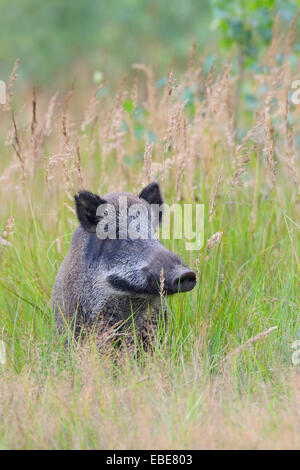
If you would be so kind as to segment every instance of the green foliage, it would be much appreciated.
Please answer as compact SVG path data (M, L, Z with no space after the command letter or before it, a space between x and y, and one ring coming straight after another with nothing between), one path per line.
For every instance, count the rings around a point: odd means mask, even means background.
M234 0L189 0L184 2L177 0L170 2L163 0L125 0L108 2L104 0L54 0L50 2L39 2L35 0L22 0L15 2L0 0L0 61L1 75L4 79L9 73L16 58L21 57L20 71L23 81L50 84L53 80L68 83L73 75L85 69L78 67L83 64L86 70L94 70L93 79L95 83L99 83L108 75L115 78L137 62L150 63L165 74L171 62L178 70L186 65L189 48L194 37L199 50L210 48L213 53L218 41L222 49L236 48L244 67L255 67L257 58L262 48L270 42L274 19L278 11L286 25L290 22L298 7L298 0L253 0L245 2ZM300 50L300 45L296 44L295 50ZM203 64L206 69L210 64Z
M235 0L213 0L212 5L213 20L211 26L214 31L218 29L221 33L220 38L220 45L223 49L227 50L233 46L237 47L242 65L248 67L255 66L259 53L262 48L270 43L272 35L272 30L276 14L280 12L280 17L286 22L290 22L297 11L298 5L298 0L289 0L285 1L279 0L250 0L246 2L242 2Z

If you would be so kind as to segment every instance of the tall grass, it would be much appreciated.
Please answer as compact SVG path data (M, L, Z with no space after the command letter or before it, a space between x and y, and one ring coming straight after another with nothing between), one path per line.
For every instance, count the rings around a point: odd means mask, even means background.
M14 96L12 91L17 72L17 64L9 80L7 105L1 110L0 209L0 335L6 346L7 362L0 367L0 447L6 448L296 448L299 431L299 376L291 364L292 342L300 336L299 321L299 181L300 173L298 156L299 108L290 102L290 86L293 76L287 59L293 34L293 23L284 43L274 37L263 74L245 76L245 86L255 99L255 109L251 113L242 99L238 124L234 104L237 77L228 65L212 67L206 75L202 68L203 58L196 58L193 44L187 73L178 80L171 69L164 89L150 67L135 63L136 77L132 84L122 78L115 97L108 95L105 84L87 96L84 90L77 90L74 82L66 97L55 94L46 104L46 95L34 91L31 98ZM145 353L138 359L129 354L108 350L99 355L93 339L65 350L64 339L58 335L50 302L52 286L58 268L67 250L76 224L72 196L82 186L101 194L110 190L126 190L136 193L152 178L160 181L167 202L201 202L205 204L205 244L199 252L186 252L183 240L172 240L165 243L196 270L198 282L194 291L168 299L170 314L168 331L152 353Z

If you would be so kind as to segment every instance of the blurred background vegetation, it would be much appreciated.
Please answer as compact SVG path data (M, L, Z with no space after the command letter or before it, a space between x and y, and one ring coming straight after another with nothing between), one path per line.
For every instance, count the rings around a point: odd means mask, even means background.
M273 21L280 10L282 22L290 22L299 7L299 0L249 0L245 1L231 0L108 0L21 0L17 1L0 0L0 78L5 80L9 74L17 57L21 58L19 73L22 83L41 85L53 88L69 85L74 76L84 83L88 74L95 82L107 78L112 83L118 83L121 75L129 71L131 64L143 62L152 66L158 74L165 76L171 63L178 73L185 68L188 61L189 50L195 37L198 52L205 54L204 68L208 68L221 51L232 53L232 59L235 67L255 69L259 67L257 59L263 48L270 43ZM300 42L296 36L295 55L300 51Z

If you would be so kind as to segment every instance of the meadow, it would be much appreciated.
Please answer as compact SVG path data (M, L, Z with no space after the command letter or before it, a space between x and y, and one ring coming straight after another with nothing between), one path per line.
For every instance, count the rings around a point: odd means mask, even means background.
M2 342L0 372L0 447L30 449L157 449L300 448L300 369L292 362L293 343L300 338L299 312L300 254L299 220L300 202L300 175L299 160L300 106L293 104L291 82L299 77L288 61L293 41L295 20L283 35L275 26L268 54L261 58L264 67L261 73L246 72L242 78L232 69L230 56L225 64L218 62L205 71L205 57L199 55L192 44L186 72L178 76L171 67L165 80L158 80L150 65L134 64L128 77L120 77L117 92L112 96L105 81L78 91L74 80L67 93L61 92L51 97L43 90L27 90L20 96L14 92L18 71L18 61L7 83L7 103L1 106L0 179L0 338ZM138 194L144 184L154 180L160 181L166 202L205 204L205 241L200 251L185 251L184 239L163 242L186 261L197 273L197 284L194 291L169 298L169 327L151 353L146 351L138 358L122 350L114 361L110 347L99 355L93 338L86 342L74 341L68 350L57 331L51 305L52 285L77 224L72 197L81 187L102 194L109 191L124 190ZM241 80L246 81L252 105L240 94Z

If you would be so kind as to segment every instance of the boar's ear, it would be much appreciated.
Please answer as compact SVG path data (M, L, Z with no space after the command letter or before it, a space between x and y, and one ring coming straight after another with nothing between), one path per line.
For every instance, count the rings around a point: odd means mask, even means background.
M149 204L153 204L157 205L162 206L163 202L164 202L162 196L159 184L156 182L152 182L147 186L143 189L139 195L139 198L146 200ZM162 208L159 209L158 218L158 222L161 223L162 219ZM157 220L155 218L154 223L156 226Z
M152 182L147 186L143 189L139 195L139 198L141 198L145 200L150 204L155 204L162 205L163 203L163 199L161 193L159 184L156 182Z
M98 206L106 202L105 200L94 194L90 192L86 191L81 191L76 195L74 196L75 200L77 217L81 225L86 231L91 232L96 232L97 223L99 222L99 216L96 215L96 213Z

